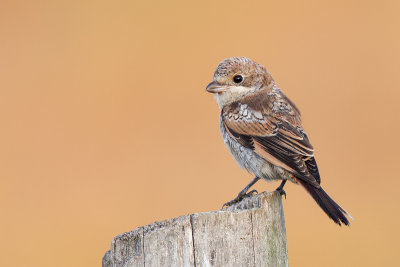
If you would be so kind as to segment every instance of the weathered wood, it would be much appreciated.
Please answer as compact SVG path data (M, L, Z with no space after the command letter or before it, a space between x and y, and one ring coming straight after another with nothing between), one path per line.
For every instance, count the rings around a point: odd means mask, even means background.
M265 192L246 199L224 210L192 214L151 224L117 236L112 240L111 249L107 251L103 259L103 267L130 266L235 266L288 266L288 259L285 227L281 196L275 192Z

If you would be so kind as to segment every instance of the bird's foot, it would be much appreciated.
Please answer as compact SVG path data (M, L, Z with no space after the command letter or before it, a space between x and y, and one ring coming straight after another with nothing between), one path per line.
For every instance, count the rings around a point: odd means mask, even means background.
M250 197L259 193L258 192L257 190L253 190L247 193L245 192L240 192L236 198L232 200L225 203L222 207L223 209L228 207L239 202L245 198Z
M286 200L286 193L284 189L280 187L279 187L276 189L277 193L278 191L281 196L284 195Z

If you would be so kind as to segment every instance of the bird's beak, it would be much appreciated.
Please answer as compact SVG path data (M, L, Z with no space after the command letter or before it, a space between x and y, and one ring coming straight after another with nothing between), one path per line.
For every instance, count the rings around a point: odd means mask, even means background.
M226 87L221 85L215 81L214 81L210 83L209 83L206 88L206 92L207 91L211 93L218 93L226 91L227 89Z

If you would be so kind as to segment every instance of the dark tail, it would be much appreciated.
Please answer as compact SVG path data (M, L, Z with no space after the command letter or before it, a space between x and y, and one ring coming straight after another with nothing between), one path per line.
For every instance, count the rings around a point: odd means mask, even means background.
M333 200L329 196L321 187L317 188L310 184L301 180L298 180L301 184L309 193L317 203L332 220L339 225L342 223L348 226L350 224L348 220L345 215L352 219L351 215L342 208Z

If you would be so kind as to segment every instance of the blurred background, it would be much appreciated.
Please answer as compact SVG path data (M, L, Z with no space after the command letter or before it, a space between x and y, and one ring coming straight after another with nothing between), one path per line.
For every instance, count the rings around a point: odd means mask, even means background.
M283 90L302 111L304 126L315 148L324 189L355 218L350 228L337 226L326 216L301 187L291 184L285 188L288 195L284 203L290 266L393 266L400 235L399 192L399 163L400 31L400 1L203 1L199 2L179 1L15 1L3 0L0 5L0 248L0 266L99 266L114 236L139 226L185 214L219 209L223 203L233 198L253 177L239 168L223 143L218 126L219 110L211 94L204 91L221 59L233 56L247 56L267 67ZM255 186L259 191L275 189L279 185L260 182Z

